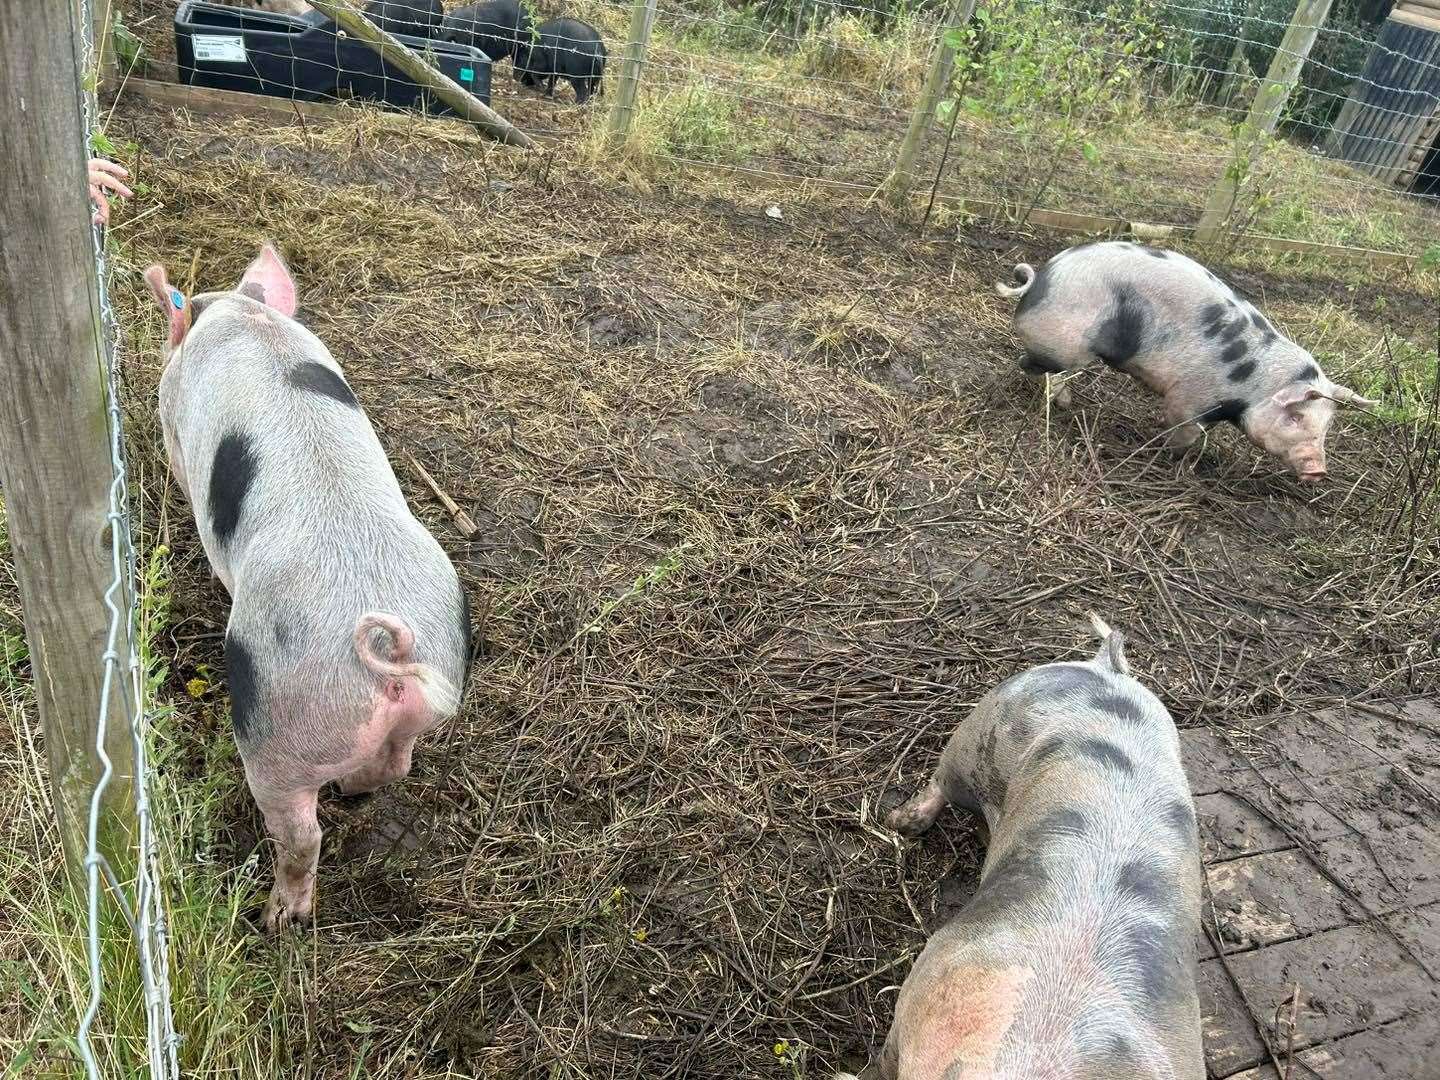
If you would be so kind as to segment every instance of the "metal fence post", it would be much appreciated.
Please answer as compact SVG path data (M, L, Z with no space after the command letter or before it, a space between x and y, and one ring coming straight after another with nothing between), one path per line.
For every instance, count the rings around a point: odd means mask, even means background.
M947 39L951 29L967 26L977 5L977 0L959 0L942 21L928 72L898 151L895 166L885 185L887 196L894 206L901 207L909 200L915 183L915 162L926 135L934 120L936 108L951 77L955 52Z
M1265 137L1273 133L1296 81L1332 5L1332 0L1299 0L1290 24L1276 51L1263 82L1257 91L1247 118L1242 123L1237 141L1236 160L1228 166L1211 192L1196 232L1197 239L1204 243L1211 243L1221 235L1236 208L1244 178L1238 164L1239 159L1249 159L1260 147Z
M0 236L0 368L5 384L0 397L0 478L23 610L39 719L44 731L53 800L67 863L77 884L83 879L90 800L104 771L96 747L102 688L110 693L110 721L101 744L114 770L100 800L98 849L123 879L134 859L133 756L123 678L106 680L104 660L111 651L123 662L130 650L128 621L115 642L107 642L110 620L105 601L114 581L108 516L112 476L96 265L87 194L86 141L76 49L76 8L48 0L8 0L0 6L0 54L10 58L0 82L0 114L9 118L6 153L0 159Z
M608 118L608 142L614 147L627 138L632 126L638 89L656 11L656 0L633 0L631 23L614 104Z

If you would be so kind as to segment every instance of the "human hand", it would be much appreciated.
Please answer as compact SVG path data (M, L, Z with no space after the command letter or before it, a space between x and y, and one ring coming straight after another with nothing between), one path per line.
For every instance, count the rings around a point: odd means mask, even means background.
M132 192L123 182L128 176L128 171L118 164L101 158L91 158L88 164L89 195L96 208L92 221L99 224L108 224L110 208L107 192L126 197L131 196Z

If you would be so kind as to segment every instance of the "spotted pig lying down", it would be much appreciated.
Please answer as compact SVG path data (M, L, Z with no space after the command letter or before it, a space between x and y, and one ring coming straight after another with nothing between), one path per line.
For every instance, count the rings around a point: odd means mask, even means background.
M1014 324L1025 350L1024 371L1039 378L1100 363L1135 377L1163 399L1171 446L1181 450L1193 444L1208 426L1222 421L1234 424L1259 448L1282 459L1303 481L1318 482L1326 476L1325 436L1337 402L1366 406L1377 403L1329 380L1308 352L1278 332L1264 315L1203 266L1180 254L1116 240L1071 248L1053 257L1038 272L1026 263L1014 267L1015 286L996 284L1000 295L1018 299ZM1054 401L1063 408L1070 404L1063 386Z
M163 267L151 266L144 275L170 323L159 396L162 430L172 472L191 504L200 538L213 570L233 598L224 648L235 735L249 785L275 843L276 881L263 917L270 930L310 917L321 838L317 815L317 791L331 781L347 793L367 792L408 773L416 738L457 711L468 659L470 627L465 595L442 547L411 514L376 434L327 348L297 320L293 279L273 249L266 245L233 292L211 292L187 299L170 287Z
M1121 636L1095 621L1105 640L1093 660L1039 665L990 690L953 734L929 783L887 820L902 834L919 835L951 802L981 814L990 842L978 890L965 908L931 937L899 992L893 1025L879 1059L865 1073L895 1080L1204 1080L1194 949L1200 910L1200 857L1194 811L1173 721L1159 700L1129 675Z

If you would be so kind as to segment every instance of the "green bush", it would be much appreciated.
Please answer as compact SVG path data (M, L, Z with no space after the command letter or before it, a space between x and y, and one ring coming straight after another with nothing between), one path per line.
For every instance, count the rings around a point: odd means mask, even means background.
M1090 128L1129 118L1144 105L1139 81L1164 43L1150 13L1153 6L1146 0L1114 0L1077 19L1072 11L1034 0L1019 0L1013 4L988 7L979 16L984 27L968 77L969 108L999 116L1020 129L1037 128L1054 121L1077 121Z

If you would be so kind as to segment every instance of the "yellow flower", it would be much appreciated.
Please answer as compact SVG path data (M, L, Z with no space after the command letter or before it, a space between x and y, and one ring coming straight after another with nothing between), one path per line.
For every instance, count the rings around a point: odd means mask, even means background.
M205 679L196 677L187 682L186 687L187 691L192 698L197 700L206 694L210 690L210 685Z

